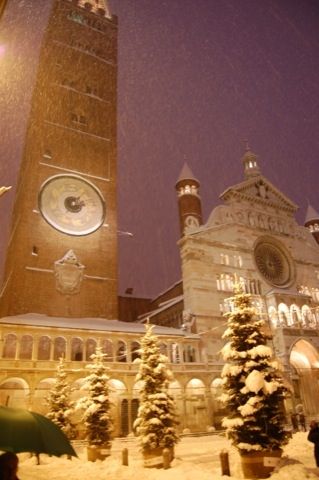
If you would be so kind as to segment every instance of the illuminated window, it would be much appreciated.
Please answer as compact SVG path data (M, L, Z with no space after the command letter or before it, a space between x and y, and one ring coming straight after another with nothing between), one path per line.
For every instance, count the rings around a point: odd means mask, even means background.
M242 266L242 257L239 255L234 255L233 259L234 261L234 266L237 267L241 268Z
M280 303L278 307L278 311L279 321L280 326L288 326L288 325L290 322L289 310L286 304L282 303Z
M220 255L220 263L225 265L229 265L229 255L222 253Z

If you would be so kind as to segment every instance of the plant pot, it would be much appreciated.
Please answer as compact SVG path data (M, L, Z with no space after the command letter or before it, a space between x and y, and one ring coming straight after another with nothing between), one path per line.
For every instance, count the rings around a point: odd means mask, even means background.
M241 454L241 458L242 470L245 478L250 479L255 479L268 478L271 474L276 466L278 464L282 454L282 450L278 450L270 451L263 451L253 452L245 454Z
M151 450L143 451L144 467L151 468L163 468L164 466L163 455L163 450L165 450L161 447L159 447ZM168 449L170 453L169 460L170 463L174 458L174 447Z
M92 446L87 446L87 457L88 461L94 462L97 460L103 460L107 457L111 455L111 450L110 446L94 446L90 445Z
M163 448L159 447L155 449L147 450L143 451L144 467L149 468L162 468L163 466Z

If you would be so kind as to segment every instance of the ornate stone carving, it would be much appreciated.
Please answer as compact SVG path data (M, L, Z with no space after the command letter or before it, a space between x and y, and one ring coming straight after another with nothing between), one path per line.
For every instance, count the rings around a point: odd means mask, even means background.
M69 250L60 260L55 261L54 266L55 275L56 281L56 289L60 292L67 295L71 295L79 293L83 279L85 266L80 263L78 259L73 250Z
M292 272L288 256L284 252L284 251L269 241L260 241L256 247L254 253L256 264L260 272L267 281L273 285L278 286L282 286L288 284L291 280Z
M183 322L182 329L188 332L195 333L196 331L196 316L193 314L188 310L183 310L182 316Z

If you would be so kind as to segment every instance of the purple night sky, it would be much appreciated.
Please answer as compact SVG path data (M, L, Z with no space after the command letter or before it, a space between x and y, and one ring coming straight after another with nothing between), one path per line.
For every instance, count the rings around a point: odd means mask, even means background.
M119 231L134 233L132 237L119 233L120 263L120 294L128 287L134 287L134 295L153 296L179 279L180 275L177 241L179 237L178 214L174 186L185 160L201 183L204 220L218 203L218 196L229 186L243 180L241 160L246 138L258 157L262 173L299 206L298 221L303 222L308 201L319 212L318 174L319 146L319 0L109 0L111 10L119 17L118 148L118 174ZM0 50L0 184L15 184L21 154L40 41L52 0L10 0L0 24L0 45L4 45L5 51ZM1 198L1 249L0 262L3 263L13 197L12 191Z

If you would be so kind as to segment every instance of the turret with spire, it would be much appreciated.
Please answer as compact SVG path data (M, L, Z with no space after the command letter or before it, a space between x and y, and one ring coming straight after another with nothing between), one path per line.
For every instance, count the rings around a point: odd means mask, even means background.
M245 178L250 178L254 176L257 176L261 174L258 164L257 159L259 157L252 152L248 143L247 141L246 143L246 147L244 157L243 155L242 160L244 167Z
M312 234L317 243L319 244L319 215L315 209L309 204L308 205L304 226L308 228Z
M178 200L180 224L180 230L181 236L183 236L187 227L197 227L202 224L202 215L201 200L199 194L200 183L194 176L189 166L185 162L180 174L175 187L177 192Z

